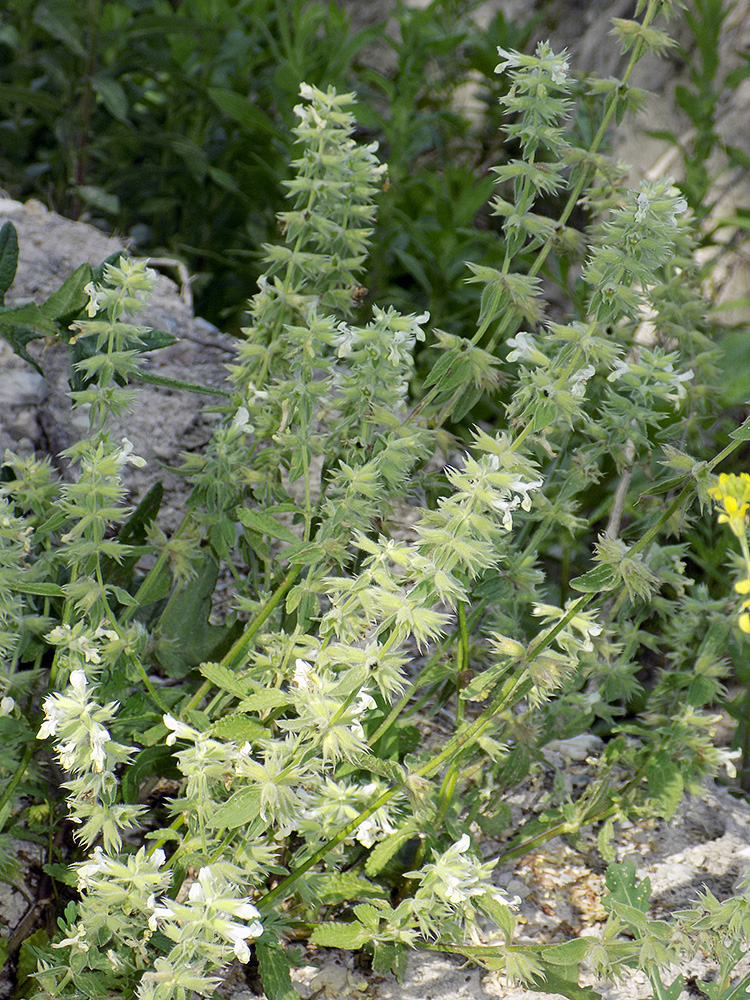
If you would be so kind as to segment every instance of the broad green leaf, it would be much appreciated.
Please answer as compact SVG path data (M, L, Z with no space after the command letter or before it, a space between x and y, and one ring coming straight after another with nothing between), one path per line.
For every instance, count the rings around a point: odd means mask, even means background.
M263 535L268 535L277 539L296 543L300 540L290 529L276 520L273 516L261 511L244 508L238 508L237 516L241 523L253 531Z
M171 748L164 743L160 743L153 746L146 747L138 752L130 765L126 766L123 772L121 786L123 800L127 803L133 803L137 802L142 782L146 779L151 777L166 778L174 780L181 778L182 774L179 770Z
M398 982L402 983L405 977L409 951L404 945L379 942L375 941L373 949L372 966L375 974L386 976L392 973L396 976Z
M608 867L605 874L605 882L609 892L603 899L603 905L608 910L612 910L615 903L622 902L644 913L648 911L650 905L651 885L648 878L638 883L636 879L635 867L632 861L627 860L619 864L613 864Z
M212 828L230 830L251 823L260 813L260 791L255 787L244 787L233 793L231 797L211 814L207 824Z
M88 59L87 46L80 32L80 23L76 17L71 15L71 11L67 0L47 0L47 2L37 4L34 11L33 22L46 31L54 38L65 46L69 51L83 59Z
M270 135L277 135L277 129L269 117L253 105L250 99L228 89L215 87L208 89L208 95L217 108L234 121L243 126L248 132L253 133L263 132Z
M57 863L49 863L42 866L43 871L60 883L76 888L78 884L78 876L75 870L69 866Z
M602 996L591 987L583 987L574 982L569 981L546 969L544 980L536 979L533 982L534 989L544 993L558 994L573 1000L602 1000Z
M309 942L320 947L329 947L352 951L357 950L370 941L371 934L359 923L330 922L315 928Z
M410 823L395 832L375 845L366 861L365 870L369 876L374 876L380 873L396 853L407 843L415 837L417 831Z
M585 593L596 593L610 591L621 581L618 575L609 565L600 565L570 582L570 587L577 591Z
M229 693L238 698L246 698L253 689L252 682L240 679L235 671L219 663L205 662L199 666L201 674L219 689Z
M745 422L729 434L732 439L745 441L750 439L750 417Z
M22 326L34 331L35 336L40 337L47 336L54 337L57 333L57 327L52 320L48 319L40 307L31 302L20 306L4 308L0 312L0 326L4 328ZM0 334L5 335L5 329L0 329Z
M82 264L65 280L58 290L51 294L39 307L42 314L50 320L58 322L66 326L84 309L90 296L84 290L85 285L92 280L92 270L90 264Z
M95 74L91 80L91 85L97 97L112 116L125 124L130 124L128 117L128 100L127 95L121 83L114 78L100 74Z
M244 699L238 707L240 711L246 712L249 711L265 711L289 705L291 701L289 694L279 689L271 688L266 690L256 693Z
M197 577L188 583L183 590L172 599L159 621L156 631L157 641L154 653L158 661L171 677L184 677L201 663L220 660L243 631L244 624L238 621L228 625L218 626L210 624L208 619L212 609L212 598L218 575L218 564L206 553L205 562Z
M299 1000L299 994L293 987L290 974L291 964L289 959L277 942L267 942L265 931L263 937L255 943L254 948L258 960L263 991L268 1000Z
M5 295L11 286L16 274L18 258L18 245L17 232L14 225L10 222L5 222L0 230L0 306L4 303Z
M579 938L559 944L544 946L539 950L543 961L555 965L570 966L579 964L584 961L591 948L591 940L584 938Z
M119 197L107 191L103 188L97 185L82 184L76 186L75 190L82 200L87 204L100 211L105 212L111 215L117 215L120 211L120 202Z
M255 718L241 713L236 713L223 717L214 724L212 734L218 738L239 743L252 742L269 738L269 730Z
M353 873L343 873L325 874L315 878L314 884L316 899L325 904L331 904L341 902L377 898L386 899L387 893L385 889Z
M684 793L684 781L680 772L678 765L674 763L664 751L658 751L649 762L646 773L647 783L650 794L659 803L666 819L671 819L675 814Z

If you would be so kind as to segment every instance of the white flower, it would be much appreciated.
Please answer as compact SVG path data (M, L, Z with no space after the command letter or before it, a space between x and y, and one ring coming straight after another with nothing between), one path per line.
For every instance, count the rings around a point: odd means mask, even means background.
M122 443L123 447L114 455L114 459L121 465L128 463L137 467L144 467L146 463L145 459L133 454L133 443L126 437L122 437Z
M85 672L81 669L72 671L69 682L71 687L73 688L77 696L83 699L86 697L87 693L88 680Z
M252 432L253 428L249 420L249 412L246 407L240 406L237 410L233 419L231 427L231 430L237 432Z
M613 371L607 376L607 381L612 382L623 376L631 374L631 367L629 363L620 359L616 359L613 364Z
M84 288L84 292L89 295L89 300L86 306L87 315L91 318L95 317L100 309L104 297L101 290L91 281Z
M650 202L649 196L646 191L641 191L638 196L637 201L637 208L635 216L636 222L643 222L646 216Z
M193 742L200 738L201 735L199 731L176 719L170 714L163 715L163 722L166 728L172 730L168 735L165 741L167 745L171 746L179 739L185 739Z
M299 93L302 98L307 100L311 100L315 97L316 92L315 88L304 82L302 82L299 89Z
M589 365L575 373L570 389L572 395L580 397L584 396L586 383L595 373L595 368Z
M315 676L312 665L304 660L297 658L295 662L294 682L296 686L306 691L312 691L316 685L314 681Z
M13 698L9 696L4 696L0 701L0 718L11 714L15 706L15 702Z

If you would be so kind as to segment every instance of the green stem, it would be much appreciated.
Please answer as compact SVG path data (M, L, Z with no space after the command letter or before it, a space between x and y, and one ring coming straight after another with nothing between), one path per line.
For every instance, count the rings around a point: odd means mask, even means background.
M220 662L220 666L231 667L235 665L261 627L270 616L293 585L302 568L301 566L293 566L287 573L281 584L246 628ZM181 717L187 712L196 708L212 686L212 681L206 680L181 710Z

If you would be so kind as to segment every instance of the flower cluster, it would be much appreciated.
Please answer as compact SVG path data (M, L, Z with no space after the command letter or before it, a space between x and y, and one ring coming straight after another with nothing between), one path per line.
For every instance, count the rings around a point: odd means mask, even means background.
M72 820L80 826L77 837L89 847L101 836L107 851L118 851L122 843L122 832L134 828L143 806L116 802L118 783L114 772L118 765L130 760L135 748L122 745L111 738L108 727L117 715L118 703L99 705L93 699L96 687L90 683L83 669L72 670L66 692L47 695L43 705L45 719L36 735L38 739L54 738L58 760L63 768L73 775L63 786L69 791L68 805ZM99 655L93 647L94 636L85 637L81 632L74 642L92 659Z

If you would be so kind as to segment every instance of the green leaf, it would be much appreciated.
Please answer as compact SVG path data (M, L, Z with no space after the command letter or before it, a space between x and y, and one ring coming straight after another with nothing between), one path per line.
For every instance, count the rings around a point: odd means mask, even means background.
M408 951L404 945L392 943L385 943L375 941L373 950L372 965L373 971L378 975L387 976L393 973L396 977L399 983L403 982L405 975L408 958Z
M263 936L254 946L259 965L261 982L267 1000L299 1000L299 994L293 987L290 974L291 964L290 960L276 941L270 942L266 940L266 931Z
M558 994L573 1000L602 1000L602 996L591 987L584 987L560 977L556 974L545 970L545 978L541 980L535 978L532 984L536 990L547 993Z
M243 631L244 623L237 621L230 625L216 626L207 621L212 610L212 598L218 575L218 563L206 553L205 562L198 574L169 604L158 624L155 655L161 665L171 677L182 678L200 664L208 661L219 660Z
M329 947L352 951L359 949L369 942L371 937L370 932L360 924L356 922L350 923L330 922L315 928L309 942L320 947Z
M592 943L590 939L582 938L578 938L559 944L544 946L540 949L541 956L545 963L564 966L580 965L589 953Z
M600 565L571 581L569 586L574 590L585 593L597 593L612 590L620 581L620 576L608 565Z
M415 837L417 829L409 822L408 824L378 843L372 850L365 865L366 875L373 876L379 874L395 854L407 843Z
M26 582L21 578L13 583L13 589L18 592L37 596L54 597L65 597L64 592L61 586L52 583L34 582Z
M659 804L666 819L671 819L675 814L684 794L684 781L680 772L678 765L673 762L664 751L658 751L649 762L646 773L647 783L650 794Z
M606 910L613 911L617 903L623 903L645 914L648 910L650 905L651 886L650 881L647 877L640 883L636 881L635 866L632 861L627 860L619 864L613 864L608 867L605 874L605 882L609 891L602 901Z
M112 77L96 74L91 78L91 86L99 100L113 117L125 124L130 124L128 117L128 101L126 93L121 83Z
M55 863L49 863L42 866L43 871L58 882L75 888L78 884L78 876L74 869L67 865Z
M234 121L241 125L249 132L254 134L260 132L273 136L277 136L277 130L270 118L252 104L248 98L228 89L215 87L208 89L208 95L217 108Z
M256 742L260 740L269 738L269 730L255 718L241 713L235 713L223 717L215 723L212 729L212 734L218 738L239 743L248 742Z
M203 394L212 395L230 398L230 394L222 390L208 386L204 386L182 380L176 379L139 369L138 371L132 373L132 378L139 381L169 388L185 390L197 394Z
M237 511L237 516L241 523L250 529L262 535L266 535L281 540L295 543L299 541L298 537L287 527L265 512L240 507Z
M171 748L164 743L160 743L143 749L138 752L130 765L125 768L122 777L121 786L123 801L127 803L135 803L138 799L142 782L149 777L155 777L174 780L178 780L182 775L178 767Z
M240 711L255 711L260 712L286 706L290 704L290 698L289 694L281 690L273 688L256 693L243 700L239 706Z
M4 307L0 313L0 327L12 327L23 326L33 331L36 337L48 336L53 337L57 335L58 329L54 322L47 318L41 308L33 303L27 304L15 307ZM5 331L0 328L0 334L6 336Z
M745 441L750 440L750 417L744 423L729 434L730 438L737 440Z
M92 185L82 184L75 187L76 192L86 204L98 210L111 215L118 215L121 207L119 198L97 185Z
M201 674L219 689L231 694L237 698L245 698L253 689L252 681L240 679L235 671L219 663L205 662L199 666Z
M386 890L363 878L352 873L344 873L325 874L315 878L314 887L316 901L327 904L358 900L367 900L375 898L385 899L387 895Z
M51 294L39 307L42 314L50 320L66 326L84 309L88 302L89 296L84 290L85 285L92 281L92 267L88 264L82 264L65 280L58 290Z
M47 2L37 4L34 11L33 22L46 31L54 38L65 46L69 51L83 59L87 58L87 48L81 35L79 23L75 17L71 15L71 10L67 0L47 0Z
M5 295L13 283L17 268L18 256L18 245L17 232L12 222L5 222L0 230L0 306L4 303Z
M228 800L212 813L208 820L208 824L210 828L231 830L243 825L247 825L259 816L260 810L260 790L255 787L244 787L232 794Z

